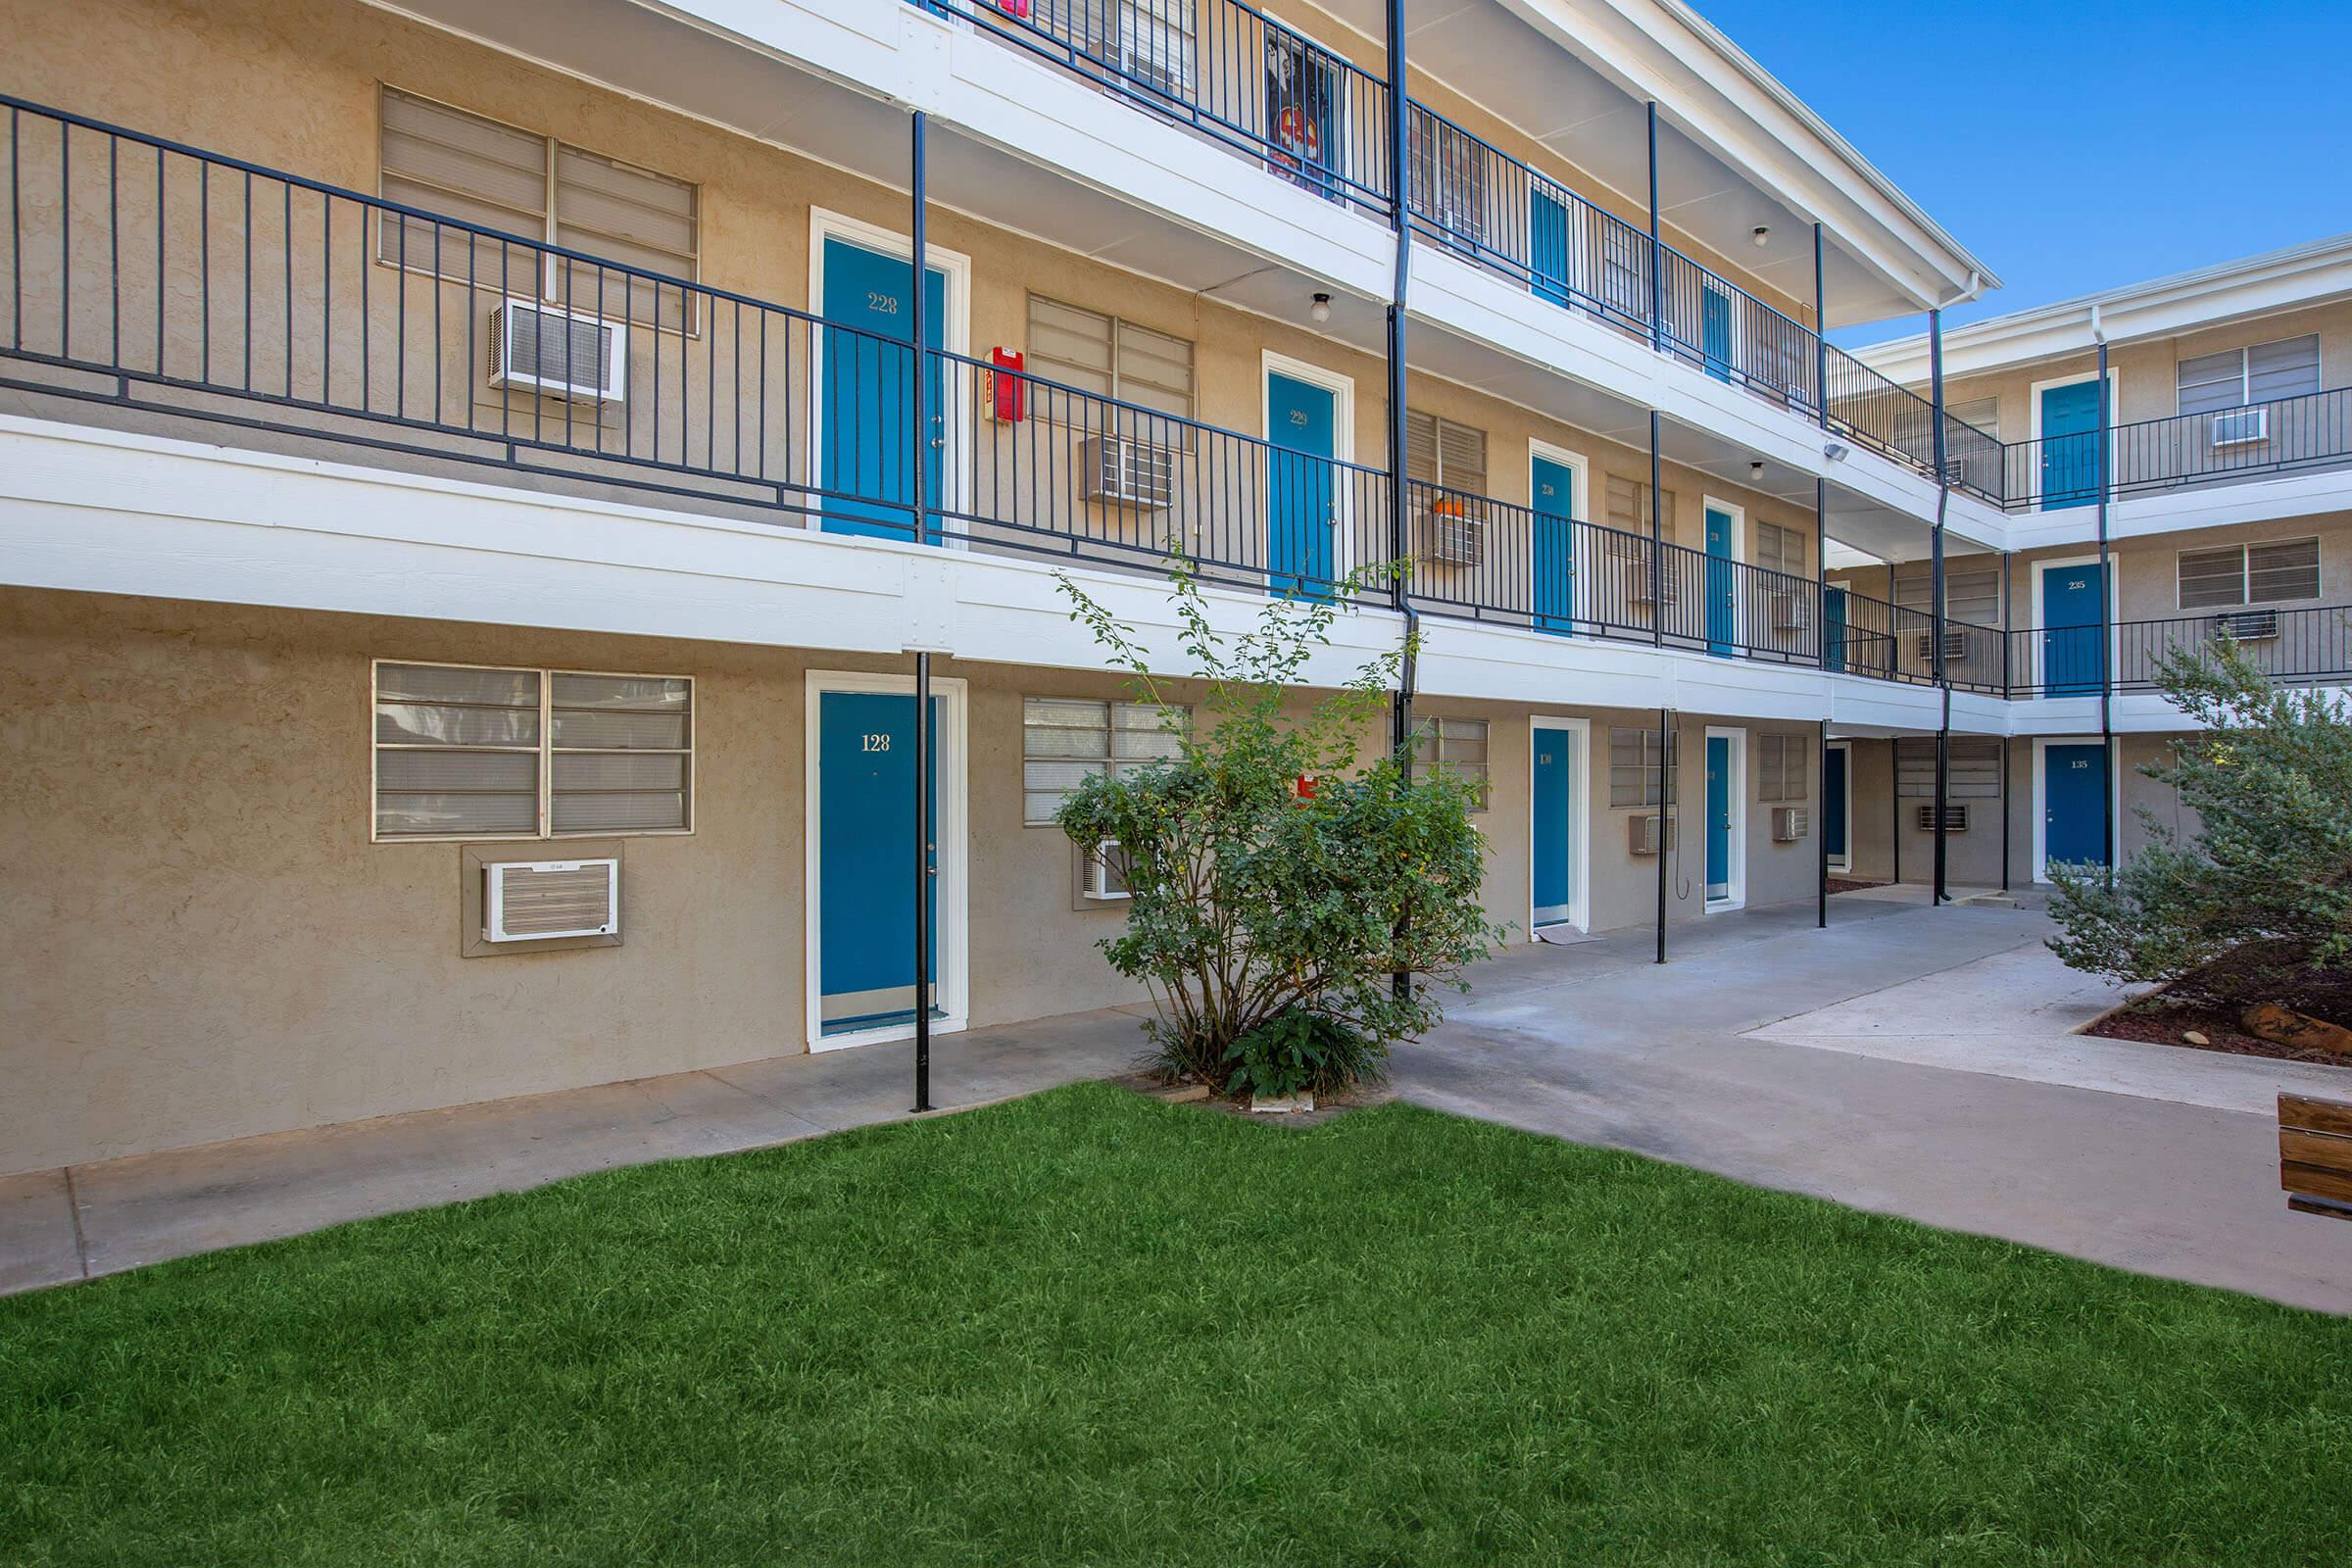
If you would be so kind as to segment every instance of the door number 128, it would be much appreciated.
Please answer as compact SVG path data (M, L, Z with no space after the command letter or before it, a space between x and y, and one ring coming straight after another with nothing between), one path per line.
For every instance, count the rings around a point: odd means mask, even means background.
M867 754L888 753L891 749L892 735L887 732L868 732L861 735L861 753Z

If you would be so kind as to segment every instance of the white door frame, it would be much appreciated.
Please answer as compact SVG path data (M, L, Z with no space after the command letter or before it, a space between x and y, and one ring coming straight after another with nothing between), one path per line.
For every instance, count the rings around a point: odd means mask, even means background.
M826 240L835 239L906 261L912 257L911 235L827 209L810 207L808 316L823 321ZM926 266L944 271L947 320L942 325L943 348L951 354L969 358L972 263L969 256L926 241ZM821 481L824 331L810 327L808 413L809 444L806 482L813 491ZM942 472L950 495L932 500L934 508L968 510L973 482L973 454L952 448L943 454ZM972 374L943 374L948 407L937 412L947 440L954 442L957 432L972 428L969 387ZM821 500L810 494L811 511L821 510ZM944 541L953 548L962 548L962 541Z
M2052 745L2106 746L2110 811L2115 825L2114 860L2121 862L2124 821L2122 810L2121 769L2117 764L2121 736L2111 741L2095 733L2086 735L2033 736L2031 770L2032 822L2030 871L2033 882L2048 886L2046 847L2046 749Z
M1747 562L1747 542L1748 520L1746 509L1742 506L1702 493L1702 505L1700 553L1705 556L1705 513L1710 510L1723 512L1731 516L1733 525L1731 530L1732 560L1736 565L1744 566ZM1740 572L1734 571L1733 639L1736 649L1744 650L1748 644L1744 596L1740 590L1743 578ZM1708 641L1705 617L1703 613L1698 630L1701 641ZM1706 586L1702 578L1699 597L1703 611L1707 602Z
M1529 720L1530 843L1529 940L1537 942L1534 896L1535 871L1533 850L1534 772L1535 768L1534 732L1544 728L1572 734L1569 850L1572 865L1568 923L1581 932L1590 932L1590 885L1592 760L1591 747L1591 721L1587 718L1537 714Z
M2029 399L2031 439L2037 444L2041 438L2041 396L2043 391L2094 381L2098 374L2095 369L2034 381L2030 386ZM2108 425L2111 429L2120 422L2120 368L2111 365L2109 368Z
M968 1023L969 927L968 913L969 835L967 683L960 677L932 677L932 695L943 702L944 721L935 735L939 820L933 822L939 874L934 1006L944 1015L932 1021L933 1034L960 1031ZM826 1036L822 1031L820 700L823 692L915 694L912 675L809 669L805 675L804 710L805 1028L807 1050L815 1053L912 1036L913 1023Z
M1845 850L1843 856L1829 856L1828 863L1832 870L1851 875L1853 870L1853 851L1856 834L1854 804L1854 762L1851 740L1831 740L1825 750L1840 752L1845 758L1843 789L1844 797ZM1827 804L1827 782L1825 778L1823 792L1824 809Z
M1532 436L1529 442L1528 476L1531 514L1538 510L1534 505L1533 463L1539 460L1547 461L1569 468L1571 476L1571 524L1590 522L1589 504L1590 464L1584 455ZM1572 531L1572 566L1570 604L1571 622L1580 617L1584 602L1585 563L1574 560L1574 536Z
M2044 634L2047 629L2044 616L2044 575L2048 570L2100 565L2100 557L2094 553L2033 562L2030 575L2031 626L2034 639L2031 647L2034 687L2039 690L2045 686L2043 662ZM2112 678L2120 647L2120 628L2117 622L2116 574L2111 557L2102 579L2102 613L2106 634L2106 668ZM2078 697L2087 694L2069 694Z
M1746 888L1747 837L1747 731L1739 727L1707 726L1702 740L1709 742L1719 737L1728 739L1733 776L1728 794L1731 810L1729 840L1731 851L1727 897L1719 901L1705 899L1707 867L1705 850L1707 824L1702 821L1706 804L1702 793L1701 878L1702 906L1705 913L1725 912L1744 907ZM1705 748L1702 743L1702 790L1704 786Z
M1271 447L1273 436L1269 377L1275 374L1329 390L1334 394L1333 463L1344 465L1352 464L1354 445L1354 380L1343 373L1262 348L1259 379L1261 436ZM1332 572L1337 581L1361 564L1353 560L1352 509L1355 488L1335 472L1334 479ZM1267 569L1270 575L1274 566L1269 555Z

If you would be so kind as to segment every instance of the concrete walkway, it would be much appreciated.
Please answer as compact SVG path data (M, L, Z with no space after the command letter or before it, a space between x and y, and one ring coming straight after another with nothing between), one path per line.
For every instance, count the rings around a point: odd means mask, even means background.
M2288 1214L2278 1187L2272 1093L2285 1083L2352 1100L2352 1070L2265 1062L2068 1034L2107 1000L2041 954L2047 920L2033 910L1972 906L1935 910L1900 895L1847 894L1831 901L1832 929L1816 931L1811 904L1716 916L1672 932L1670 965L1654 966L1652 934L1636 929L1571 947L1517 947L1487 965L1438 1032L1396 1054L1397 1088L1415 1102L1704 1168L1738 1179L2331 1311L2352 1311L2352 1225ZM895 1044L637 1081L0 1179L0 1291L34 1288L381 1213L517 1189L614 1166L760 1147L907 1115L910 1049ZM1134 1012L1104 1011L942 1037L935 1053L935 1103L958 1108L1127 1069L1142 1049Z

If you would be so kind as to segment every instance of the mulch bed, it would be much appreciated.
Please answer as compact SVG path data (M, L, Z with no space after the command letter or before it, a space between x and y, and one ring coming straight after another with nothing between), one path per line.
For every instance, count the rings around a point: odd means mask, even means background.
M1215 1097L1172 1102L1254 1122L1289 1127L1304 1127L1322 1124L1351 1111L1387 1102L1398 1097L1393 1083L1385 1082L1361 1086L1336 1097L1317 1096L1314 1111L1287 1113L1251 1112L1247 1100L1235 1101ZM1154 1072L1147 1069L1131 1072L1108 1081L1151 1099L1172 1100L1171 1088Z
M2310 1047L2284 1045L2247 1033L2240 1024L2240 1005L2209 1000L2201 994L2208 985L2231 994L2233 972L2252 958L2241 951L2200 969L2173 986L2113 1010L2082 1031L2093 1036L2157 1043L2201 1050L2352 1068L2352 1056ZM2276 988L2269 1000L2330 1023L2352 1024L2352 970L2304 971L2289 985ZM2182 1038L2189 1030L2203 1034L2209 1043L2201 1046Z
M1829 893L1836 894L1879 888L1888 885L1881 882L1836 877L1828 879L1827 888Z

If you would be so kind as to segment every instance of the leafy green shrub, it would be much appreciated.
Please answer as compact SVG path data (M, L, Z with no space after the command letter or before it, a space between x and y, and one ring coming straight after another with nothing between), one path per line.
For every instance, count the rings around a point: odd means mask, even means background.
M1226 1090L1231 1094L1282 1099L1299 1094L1330 1095L1361 1082L1377 1082L1385 1073L1388 1048L1343 1021L1296 1008L1255 1026L1228 1047Z
M2070 966L2127 981L2175 984L2178 993L2219 1002L2281 1001L2321 991L2352 953L2352 726L2341 693L2277 687L2244 650L2226 638L2210 648L2168 650L2158 662L2159 687L2203 731L2180 742L2172 762L2142 766L2143 775L2170 785L2198 821L2187 842L2143 808L2137 813L2151 842L2112 876L2101 866L2053 866L2053 914L2064 929L2047 944Z
M1331 599L1270 598L1248 631L1218 631L1188 562L1170 564L1179 645L1207 689L1203 721L1180 728L1178 756L1162 764L1088 779L1067 798L1056 820L1081 847L1115 841L1125 856L1130 896L1125 930L1100 944L1115 969L1150 986L1157 1007L1149 1028L1163 1071L1224 1088L1236 1071L1235 1045L1266 1023L1297 1011L1352 1031L1371 1054L1341 1054L1334 1061L1376 1061L1395 1041L1427 1031L1441 1014L1433 995L1500 937L1479 904L1485 845L1469 814L1475 797L1466 782L1441 774L1414 780L1375 740L1406 647L1366 662L1344 686L1296 710L1312 661L1365 580L1359 571ZM1060 587L1143 701L1169 706L1143 640L1065 577Z

